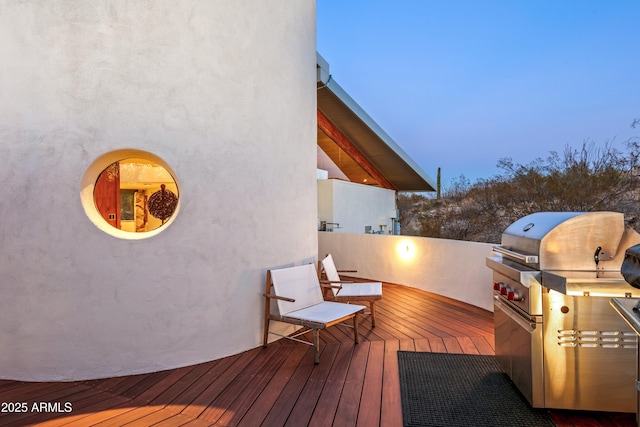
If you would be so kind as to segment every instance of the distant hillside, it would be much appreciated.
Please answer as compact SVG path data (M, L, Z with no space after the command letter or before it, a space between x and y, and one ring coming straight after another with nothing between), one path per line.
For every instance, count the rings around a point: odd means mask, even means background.
M498 165L504 173L495 177L470 184L463 177L450 188L445 190L441 199L430 198L415 194L400 194L399 199L401 234L493 243L500 243L502 231L515 220L532 213L544 211L613 211L625 213L625 223L640 232L640 178L638 160L640 156L640 147L636 141L628 141L627 152L622 153L607 145L601 148L585 144L578 150L567 147L562 155L554 153L545 161L539 159L527 165L514 164L510 159L502 159Z

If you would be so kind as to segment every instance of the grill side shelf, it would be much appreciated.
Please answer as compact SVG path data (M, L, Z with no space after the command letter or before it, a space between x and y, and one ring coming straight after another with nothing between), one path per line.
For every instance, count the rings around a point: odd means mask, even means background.
M501 257L486 257L486 263L487 267L506 276L515 281L519 282L528 287L536 284L540 285L541 275L541 271L529 268L523 265L518 265L514 263L510 265L508 260L504 259Z
M512 259L522 262L526 264L538 264L539 260L538 256L536 255L522 254L505 248L501 246L495 246L491 249L495 252Z

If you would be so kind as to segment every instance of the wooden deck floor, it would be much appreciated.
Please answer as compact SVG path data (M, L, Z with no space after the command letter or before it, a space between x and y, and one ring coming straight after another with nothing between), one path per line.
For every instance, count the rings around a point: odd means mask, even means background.
M310 426L402 426L402 421L396 351L409 350L493 355L493 314L460 302L401 286L384 284L384 299L377 304L377 327L371 329L368 317L360 322L361 342L353 345L351 330L335 326L321 333L322 349L320 364L314 366L312 347L285 340L212 362L163 372L100 380L63 383L34 383L0 380L0 425L5 426L152 426ZM558 426L635 426L634 414L584 413L553 411L552 415Z

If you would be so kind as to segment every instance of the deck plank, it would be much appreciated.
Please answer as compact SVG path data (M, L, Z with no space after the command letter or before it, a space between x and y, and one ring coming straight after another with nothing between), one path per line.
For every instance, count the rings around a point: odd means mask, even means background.
M350 365L348 370L339 400L333 423L334 425L355 426L357 422L361 398L363 391L366 373L366 369L353 369L354 366L359 367L367 366L367 362L371 351L371 342L361 343L354 347L353 356L350 361ZM322 406L319 404L316 410L321 410Z
M334 343L326 346L321 355L321 363L314 365L311 373L296 401L286 421L283 425L292 427L305 426L309 423L317 402L321 394L327 378L340 349L345 347Z
M280 346L272 346L261 350L258 354L242 372L212 403L200 418L223 426L234 425L241 419L264 389L280 365L285 361L289 353Z
M207 427L211 424L203 420L197 419L193 419L183 414L176 414L171 417L159 422L152 424L139 424L141 423L129 424L132 426L134 425L142 427L153 425L153 427Z
M128 398L110 393L103 392L91 395L78 400L70 399L74 410L69 414L42 413L36 414L33 417L25 419L25 424L17 424L20 425L35 425L47 427L62 426L60 425L71 426L83 426L90 425L83 420L93 415L100 414L104 418L113 408L131 401Z
M368 357L366 364L364 382L358 410L356 426L361 427L376 426L380 425L382 401L383 372L385 349L384 341L371 342ZM336 424L339 425L350 425L348 424Z
M301 361L310 350L310 349L303 345L292 345L278 349L286 358L282 365L276 370L268 383L264 388L264 392L260 394L251 407L244 415L238 424L247 425L261 425L271 410L275 407L281 391L285 389Z
M311 427L323 427L327 425L332 425L337 411L338 405L340 403L350 364L357 349L368 347L368 343L353 344L353 346L341 345L334 360L316 404L312 415L307 425Z
M65 403L69 402L73 405L76 402L86 398L100 394L101 391L89 387L83 384L62 383L65 385L69 384L68 388L63 388L49 394L39 396L38 400L49 402L55 402L57 401ZM29 411L30 412L7 414L2 415L11 415L11 422L29 424L29 423L23 420L29 419L33 423L53 417L52 415L47 416L47 414L39 414ZM27 402L29 406L35 401L31 398ZM0 418L0 425L4 425L5 419Z
M309 379L314 369L313 350L310 346L298 362L296 368L279 395L264 421L261 425L268 426L281 426L285 424L291 412ZM327 356L324 351L321 355Z
M133 423L139 423L141 418L160 412L162 412L162 408L152 406L130 407L120 408L121 412L120 414L108 417L99 422L89 417L82 420L93 427L119 427ZM164 418L168 418L170 414L169 414Z
M467 354L480 354L480 353L474 342L471 338L472 337L459 337L458 336L457 341L462 351L462 353Z
M459 354L463 353L462 347L460 345L457 338L453 337L445 337L444 339L443 337L443 342L446 348L447 352L448 353L452 353Z
M480 354L485 355L495 355L495 350L493 340L489 341L484 337L471 337L471 339L474 343Z
M239 356L239 355L224 358L206 365L209 369L194 381L180 393L175 398L171 403L171 407L176 411L182 412L198 398L213 382L227 371L227 370Z
M215 366L220 364L229 363L230 359L221 359L217 361L199 364L191 367L187 373L171 384L151 401L148 403L154 405L161 405L170 407L173 412L179 412L184 408L178 403L182 400L178 398L182 396L184 400L188 400L188 397L183 395L186 391L197 387L198 379L204 388L208 378Z
M431 347L431 351L434 352L441 353L445 353L447 352L447 348L442 338L430 338L429 341Z
M198 418L207 411L210 406L216 399L235 379L260 352L261 347L243 353L220 375L181 412L184 414L194 418Z
M400 396L400 386L398 372L398 362L397 353L399 350L399 341L385 341L385 348L383 370L383 378L382 401L380 424L382 426L402 426L402 416Z

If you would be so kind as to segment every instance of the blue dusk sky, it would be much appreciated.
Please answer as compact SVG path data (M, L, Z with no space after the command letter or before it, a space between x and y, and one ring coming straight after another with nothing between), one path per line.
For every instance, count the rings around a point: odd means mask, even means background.
M607 142L624 151L626 140L640 137L640 125L633 129L631 124L640 114L640 0L437 0L317 0L317 50L329 63L332 76L350 95L434 181L440 166L444 188L462 175L472 182L501 173L496 164L500 158L512 158L515 163L527 164L538 158L546 159L553 150L561 154L566 147L580 148L585 140L602 147Z

